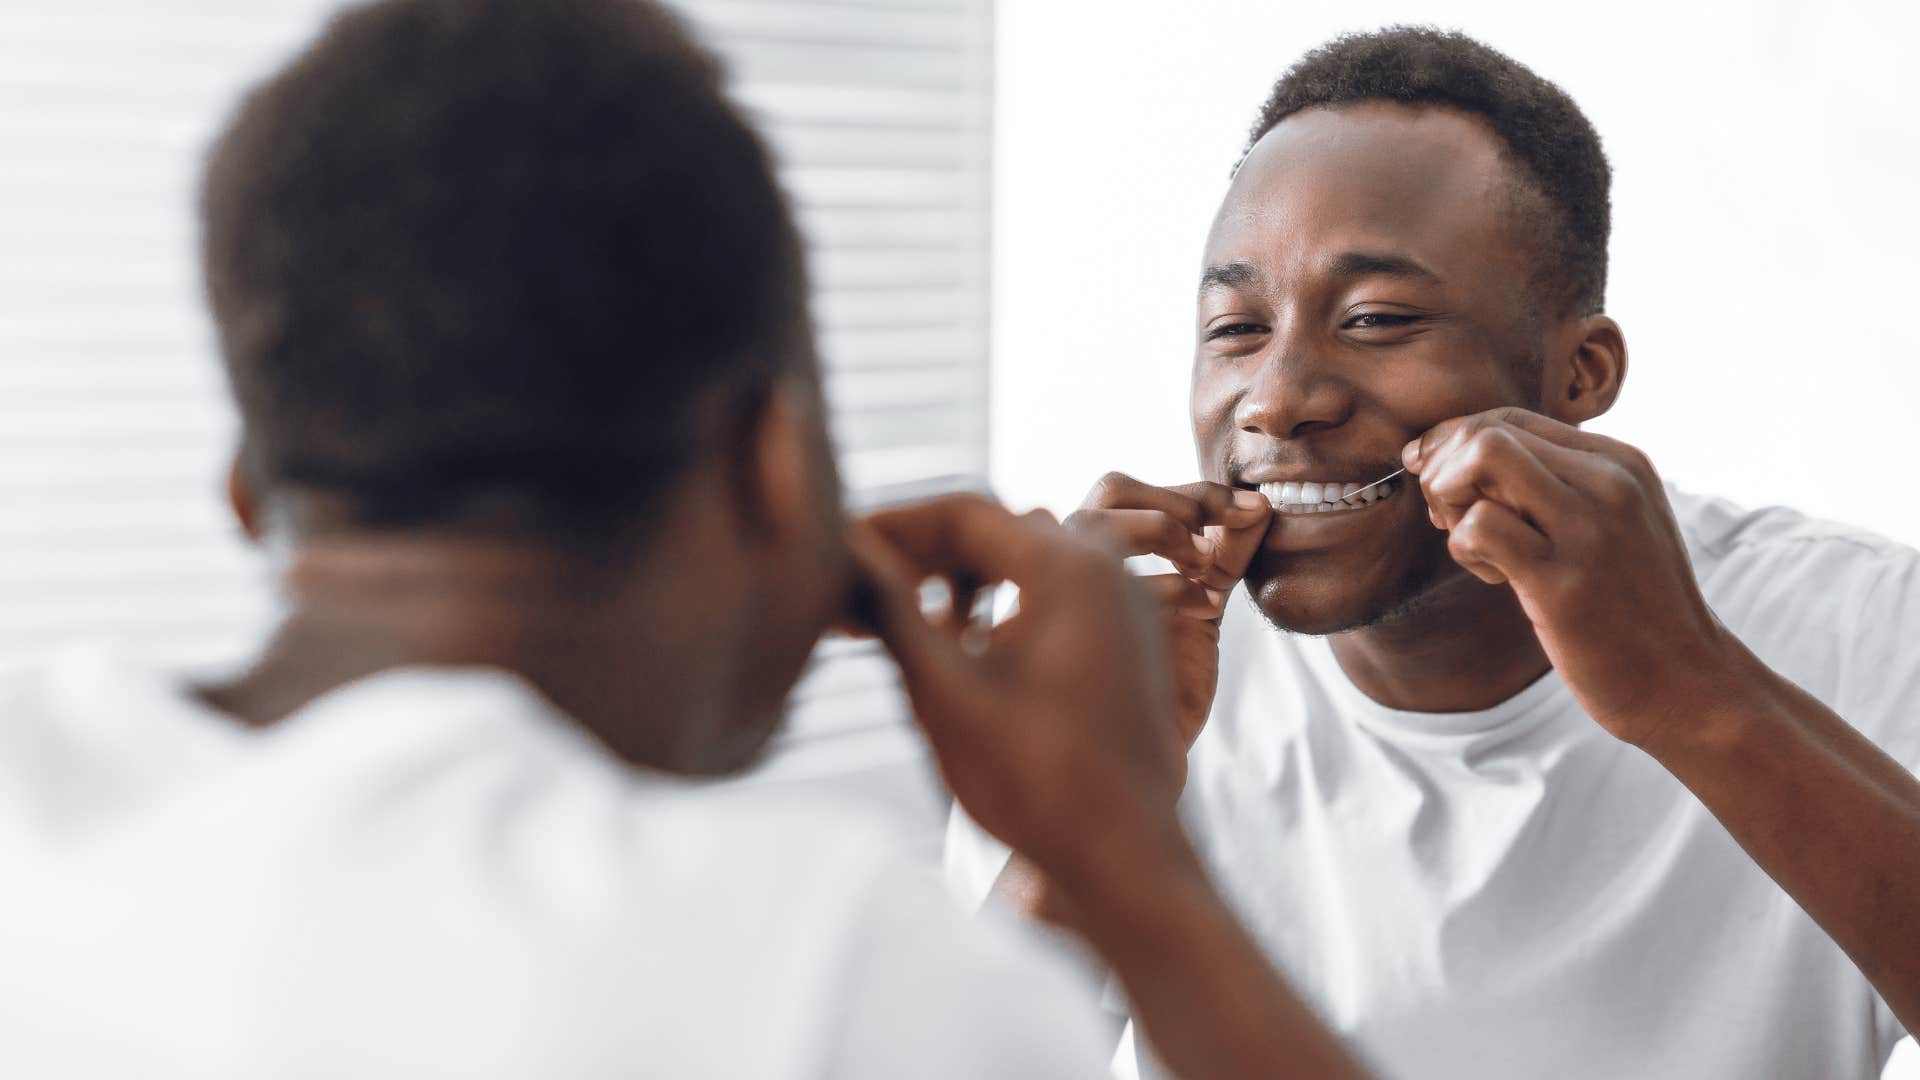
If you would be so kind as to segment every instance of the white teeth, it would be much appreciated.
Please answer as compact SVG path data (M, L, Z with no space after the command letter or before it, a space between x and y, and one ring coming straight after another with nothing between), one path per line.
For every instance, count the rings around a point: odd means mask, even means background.
M1363 508L1391 496L1400 485L1396 482L1367 485L1348 483L1306 482L1285 481L1262 484L1259 488L1276 510L1288 514L1320 513Z

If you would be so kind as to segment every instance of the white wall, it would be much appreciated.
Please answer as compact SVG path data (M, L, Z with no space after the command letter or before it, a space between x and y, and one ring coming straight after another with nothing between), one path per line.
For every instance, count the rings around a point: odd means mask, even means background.
M1609 310L1625 325L1632 367L1622 405L1593 429L1641 444L1672 480L1754 504L1785 502L1920 543L1920 501L1901 490L1920 391L1920 217L1920 126L1908 110L1920 99L1920 71L1909 50L1920 21L1909 8L1855 3L1617 4L1586 10L1495 0L1436 2L1209 0L1185 3L1007 0L999 6L992 434L995 485L1010 501L1070 507L1101 472L1115 467L1167 482L1195 476L1185 410L1194 292L1203 237L1251 119L1272 81L1297 55L1337 31L1411 20L1463 29L1516 56L1567 89L1599 127L1615 169L1615 225Z

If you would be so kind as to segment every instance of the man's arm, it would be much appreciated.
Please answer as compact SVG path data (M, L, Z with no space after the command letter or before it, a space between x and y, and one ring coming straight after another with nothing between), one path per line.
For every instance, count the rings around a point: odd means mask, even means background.
M1644 455L1623 444L1521 410L1500 410L1441 424L1406 449L1405 462L1419 478L1434 524L1449 531L1454 558L1484 581L1512 585L1552 662L1588 713L1612 734L1646 751L1685 784L1751 856L1854 961L1909 1032L1920 1031L1920 781L1827 707L1761 662L1713 616L1698 588L1661 482Z
M1920 1031L1920 781L1819 701L1768 668L1736 641L1725 664L1696 685L1675 688L1674 710L1689 721L1663 723L1642 747L1686 785L1767 873L1790 894L1858 966L1908 1032ZM1682 706L1683 695L1691 695L1695 704Z
M861 607L901 665L904 683L949 787L976 822L1040 868L1070 914L1066 920L1112 968L1130 997L1136 1022L1167 1066L1186 1077L1359 1076L1365 1073L1276 973L1212 886L1179 823L1175 808L1185 776L1185 741L1173 723L1174 693L1155 600L1119 567L1111 552L1074 537L1043 515L1016 518L987 500L963 497L875 515L852 529L851 542L873 588ZM979 642L922 616L916 600L918 581L932 575L1014 583L1020 590L1020 610Z

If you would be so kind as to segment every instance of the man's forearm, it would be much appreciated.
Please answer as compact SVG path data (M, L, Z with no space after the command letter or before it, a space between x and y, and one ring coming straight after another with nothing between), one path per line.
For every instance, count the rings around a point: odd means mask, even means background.
M1768 668L1737 642L1726 672L1693 693L1692 715L1671 715L1644 747L1692 791L1757 863L1794 898L1859 967L1909 1032L1920 1031L1920 781L1820 702Z
M1215 1077L1362 1077L1368 1073L1285 982L1228 907L1182 838L1172 851L1100 879L1086 877L1064 887L1056 911L1083 936L1117 976L1128 996L1134 1020L1162 1063L1186 1080Z

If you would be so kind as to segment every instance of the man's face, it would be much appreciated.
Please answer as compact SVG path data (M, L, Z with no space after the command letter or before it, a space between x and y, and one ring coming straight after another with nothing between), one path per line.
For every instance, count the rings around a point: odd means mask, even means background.
M1314 493L1278 487L1287 481L1321 485L1321 499L1336 498L1326 484L1367 484L1399 469L1402 446L1441 420L1504 405L1538 406L1544 327L1530 302L1531 252L1514 214L1514 178L1496 136L1478 120L1452 110L1368 103L1304 111L1283 121L1256 145L1237 174L1209 235L1199 305L1191 406L1201 468L1210 481L1263 490L1292 504ZM1323 635L1392 617L1460 571L1447 554L1445 534L1429 525L1419 493L1395 480L1386 497L1353 509L1279 513L1245 576L1252 596L1272 622L1287 629Z

